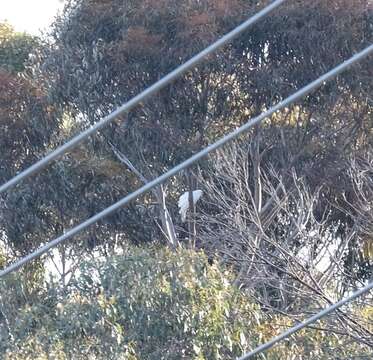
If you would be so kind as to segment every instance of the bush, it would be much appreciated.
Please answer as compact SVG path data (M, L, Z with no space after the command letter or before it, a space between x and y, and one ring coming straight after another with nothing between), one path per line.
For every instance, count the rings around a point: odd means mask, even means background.
M134 249L128 255L115 257L109 261L87 263L82 266L80 274L72 285L68 299L62 302L44 300L44 306L38 305L25 308L20 315L14 335L18 340L14 351L26 358L31 354L27 348L37 349L42 359L53 352L57 358L104 358L116 359L120 358L133 359L207 359L234 358L255 345L257 341L255 330L259 324L259 307L251 303L235 288L230 285L230 274L209 263L205 255L184 249L174 253L167 249Z
M48 290L32 303L27 303L18 310L18 315L9 328L10 332L6 342L0 342L6 359L126 359L130 360L161 359L233 359L279 333L293 323L289 318L274 316L264 312L244 292L231 285L231 272L210 264L203 253L182 249L172 252L166 248L133 248L125 254L106 261L95 261L84 263L69 289L57 290ZM342 337L326 333L307 330L284 342L266 355L269 360L302 358L329 359L336 358L341 359L358 353L362 359L367 353L363 347L351 342L343 347Z

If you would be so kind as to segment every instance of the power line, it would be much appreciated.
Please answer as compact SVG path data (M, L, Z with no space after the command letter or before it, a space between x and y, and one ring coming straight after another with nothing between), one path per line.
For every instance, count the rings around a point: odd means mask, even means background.
M0 271L0 278L11 272L16 270L25 264L42 255L50 249L67 240L76 234L109 215L115 211L141 195L164 182L169 178L175 175L180 171L190 166L213 151L221 147L228 142L236 138L243 133L247 131L253 126L277 111L291 104L322 85L327 81L335 77L355 63L363 59L373 52L373 44L372 44L352 57L304 87L258 116L252 119L242 126L210 145L175 167L133 192L123 198L114 204L75 227L69 230L64 234L17 261L6 268Z
M0 187L0 194L13 187L21 181L47 166L51 162L79 144L90 136L94 134L121 115L128 112L140 103L144 101L179 77L202 61L207 56L211 54L238 36L248 28L270 13L285 2L287 0L276 0L227 34L212 44L183 64L133 98L91 127L84 131L44 157L40 160L8 181Z
M373 281L367 285L359 290L355 292L350 296L324 309L315 315L311 317L297 325L291 328L264 344L258 347L249 353L248 353L237 359L238 360L246 360L252 358L253 356L263 352L271 348L276 344L286 338L298 331L319 320L325 316L357 298L373 289Z

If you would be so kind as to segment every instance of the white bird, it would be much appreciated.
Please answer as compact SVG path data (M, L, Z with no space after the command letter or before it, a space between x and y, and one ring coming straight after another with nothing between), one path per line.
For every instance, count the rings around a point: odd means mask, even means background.
M181 216L182 222L186 222L186 215L187 211L189 208L189 192L186 192L180 196L178 203L179 208L179 212ZM195 205L202 195L202 190L194 190L193 193L193 204Z

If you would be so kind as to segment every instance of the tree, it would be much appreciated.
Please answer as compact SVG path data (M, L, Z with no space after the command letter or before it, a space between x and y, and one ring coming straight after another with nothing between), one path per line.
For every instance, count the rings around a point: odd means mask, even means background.
M237 40L146 102L102 132L98 142L109 143L125 156L146 179L153 178L220 136L307 83L339 63L370 42L369 26L372 16L371 7L363 0L351 4L345 0L311 2L299 1L282 8L244 34ZM210 0L181 3L173 0L157 2L135 0L124 3L116 0L104 1L69 1L61 18L55 25L51 47L44 52L43 62L56 104L71 109L80 115L82 125L96 122L103 116L151 84L263 6L263 2ZM317 155L321 167L329 169L332 159L326 154L342 149L347 153L355 146L362 146L371 141L369 135L371 125L369 93L371 89L367 60L307 99L291 111L284 111L277 115L278 130L282 129L288 141L288 157L307 147L308 160ZM176 187L168 187L169 211L173 220L177 219L175 203L186 187L179 177ZM177 231L181 224L176 222Z
M8 262L27 254L36 247L57 236L77 222L84 220L114 202L123 194L121 190L126 186L121 179L125 170L123 166L104 157L95 148L95 143L90 143L74 151L71 156L67 155L62 163L56 164L1 196L0 208L1 218L1 244ZM3 183L37 161L46 153L63 142L77 129L77 125L71 122L71 115L66 109L58 107L48 89L47 80L38 70L37 64L44 41L30 36L24 33L16 33L8 24L1 24L0 29L0 145L2 149L0 172L0 181ZM125 225L119 220L117 214L108 219L112 226L117 224L117 232L98 226L77 239L77 245L71 248L62 247L49 259L54 263L61 262L61 266L56 266L61 273L61 282L69 277L86 250L91 250L101 244L99 239L101 234L110 239L110 243L104 242L103 252L118 242L119 236L118 232ZM146 226L146 219L142 223L141 231L132 219L142 216L135 205L128 210L122 210L121 215L127 219L126 226L127 233L141 234ZM139 237L142 241L150 240L144 234ZM110 189L110 193L102 197L104 189ZM132 180L127 175L126 185ZM71 266L66 265L73 260ZM96 154L92 159L91 153Z
M7 23L0 23L0 67L5 70L11 73L16 73L23 72L27 63L29 56L36 46L37 46L38 42L36 38L31 36L26 33L19 33L14 30L12 26Z
M370 228L370 166L372 135L371 67L368 59L302 101L278 113L250 132L241 142L200 163L200 170L191 169L186 177L191 185L197 180L207 195L196 228L196 246L206 250L210 262L228 264L242 289L238 296L244 307L260 304L266 315L287 325L290 319L315 310L350 291L370 277L371 259L364 255ZM209 143L253 117L372 42L372 8L367 1L327 0L308 1L300 0L286 5L199 66L76 149L32 180L20 185L1 199L2 232L8 260L25 253L96 213ZM71 0L54 27L51 38L35 50L33 61L20 72L4 73L4 132L8 132L4 142L15 139L13 147L4 153L6 168L1 176L8 178L69 137L98 120L264 6L267 2L237 0L163 1ZM149 310L147 301L158 310L149 322L156 321L162 311L177 330L181 345L170 340L168 327L154 337L151 350L166 352L170 345L191 356L217 357L217 350L228 357L238 354L229 340L219 338L222 333L235 340L236 349L244 345L226 321L228 317L218 304L194 294L183 304L185 283L175 289L181 291L182 314L192 312L196 301L203 314L211 302L219 309L215 318L207 322L211 337L192 348L182 341L200 338L201 329L193 326L187 336L175 319L180 319L177 306L163 289L134 287L124 274L137 268L141 281L165 282L167 288L180 252L166 256L156 252L136 254L142 259L135 265L128 259L99 268L104 290L94 285L94 266L73 274L81 259L111 253L128 242L140 244L160 241L163 231L170 240L174 233L181 240L183 229L177 214L177 197L193 187L184 181L183 174L76 237L75 242L60 248L62 289L59 295L43 292L39 299L48 311L45 318L39 308L20 304L0 331L9 333L12 321L24 324L23 329L39 329L33 333L17 333L24 343L11 342L19 356L27 356L34 345L47 354L53 350L73 354L77 337L93 351L104 353L120 351L123 356L137 356L146 345L142 330L153 331L140 315ZM339 312L321 325L322 332L315 332L296 348L300 357L311 350L314 357L365 355L367 346L371 346L372 330L366 320L370 313L359 303L353 313ZM77 327L57 328L65 316L54 308L58 298L72 320L83 312L82 323L73 323ZM320 271L316 264L336 243L327 271ZM341 338L355 341L345 354L335 349ZM121 343L125 350L114 346L128 322L130 337ZM111 288L109 278L136 300L128 304L122 293ZM183 280L193 278L189 266L192 258L182 261ZM286 343L282 352L273 352L273 359L289 356ZM278 332L265 326L257 331L270 337ZM211 286L221 296L221 280ZM92 325L106 342L92 334ZM246 342L257 343L250 331ZM229 285L229 295L236 294L237 288ZM226 301L240 307L234 296ZM82 290L82 301L73 297ZM213 338L219 349L209 347ZM174 231L168 233L167 226L173 223ZM25 310L17 320L17 309ZM113 293L124 301L112 300ZM131 325L132 314L138 322ZM131 339L142 345L136 348ZM127 313L134 305L136 312Z
M23 253L101 210L127 193L176 164L203 146L229 131L339 63L370 42L369 24L372 18L372 9L364 0L354 2L354 7L347 0L313 1L299 1L283 7L248 31L224 49L115 123L65 158L63 163L52 167L37 179L39 186L29 185L7 199L7 207L15 210L4 215L8 240L19 244ZM81 129L94 122L174 68L263 6L263 2L211 0L180 3L173 0L155 2L135 0L124 3L120 1L69 1L51 35L53 40L38 51L32 71L53 104L53 126L60 131L44 143L53 148ZM259 190L263 168L273 167L276 175L284 176L289 170L287 163L291 163L299 177L307 177L306 185L312 194L316 193L322 183L326 185L317 205L316 221L322 218L324 209L330 202L344 208L343 194L351 193L345 165L350 154L358 150L364 152L371 141L370 67L366 60L300 103L275 115L264 127L256 129L250 134L254 140L250 158L255 162L255 188ZM183 229L177 211L177 197L188 188L182 177L177 177L169 185L141 198L138 202L110 217L78 238L75 250L91 253L93 248L109 249L115 246L118 237L138 243L159 240L164 232L169 239L182 236ZM336 212L331 222L349 223L344 211ZM259 191L254 191L256 206L261 207L264 200ZM20 165L17 170L28 165L10 159L9 163ZM262 159L258 156L263 150L269 155ZM209 162L202 162L201 167L208 170ZM154 226L154 219L160 219L160 227Z
M27 66L30 53L38 47L38 40L24 33L16 33L8 24L0 24L0 144L2 151L1 155L0 180L3 183L24 168L29 166L37 160L41 153L47 149L50 140L56 129L56 124L52 120L56 114L44 88L34 79L28 77ZM35 219L35 213L31 212L30 196L24 192L20 194L11 193L0 195L0 211L2 215L1 230L1 245L7 258L11 258L19 248L27 249L27 243L21 245L20 240L14 230L25 231L25 238L33 223L32 220L23 224L19 223L15 213L21 209L23 213L27 213L31 219Z
M349 190L355 194L353 201L342 206L338 199L329 199L326 207L324 199L329 193L328 184L321 184L314 191L307 175L315 170L309 167L308 172L299 172L292 162L285 168L276 169L268 144L257 154L255 140L244 139L220 151L212 158L210 171L200 171L200 180L205 195L202 199L203 211L198 220L199 236L199 247L206 249L209 256L236 269L237 276L235 283L249 290L263 308L271 312L296 316L307 313L309 309L320 303L330 304L345 296L371 278L372 259L365 255L370 245L371 228L373 223L370 213L372 199L371 182L371 150L358 160L350 161L340 176L344 176L346 189L349 180ZM347 313L337 311L336 321L329 330L337 329L353 335L356 340L373 345L370 340L372 334L368 324ZM261 139L261 146L265 146L265 139Z
M43 150L51 134L51 126L50 122L52 110L47 100L46 92L30 79L25 77L25 70L29 55L37 45L36 39L26 34L16 33L8 24L0 24L0 74L1 132L0 143L3 150L0 177L1 182L12 176L23 167L27 166L35 160L39 151Z

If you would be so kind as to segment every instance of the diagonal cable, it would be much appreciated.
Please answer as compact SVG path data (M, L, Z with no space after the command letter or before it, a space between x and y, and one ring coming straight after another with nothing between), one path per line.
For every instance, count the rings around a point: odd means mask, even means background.
M43 158L8 181L4 184L0 186L0 194L13 187L21 181L29 177L45 167L54 160L58 158L113 121L119 116L129 112L133 108L153 95L166 86L174 81L183 74L194 67L209 55L215 52L220 48L238 36L248 28L270 13L287 0L277 0L272 3L241 24L183 64L130 100L91 127L81 133L47 155Z
M237 359L238 360L246 360L251 358L255 355L257 355L271 348L279 342L300 330L317 321L346 304L354 300L373 289L373 281L364 287L355 292L348 297L324 309L318 313L297 325L291 328L264 344L258 347L249 353L248 353Z
M304 87L258 116L250 120L245 124L234 131L228 134L168 171L135 191L126 196L114 204L75 227L69 230L64 234L48 243L0 271L0 278L13 271L17 270L22 266L45 253L50 249L67 240L88 227L104 218L146 192L163 183L169 178L175 175L180 171L187 168L213 151L221 147L228 142L236 138L240 135L246 132L252 127L281 109L297 101L350 67L352 65L373 53L373 44L366 48Z

